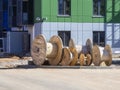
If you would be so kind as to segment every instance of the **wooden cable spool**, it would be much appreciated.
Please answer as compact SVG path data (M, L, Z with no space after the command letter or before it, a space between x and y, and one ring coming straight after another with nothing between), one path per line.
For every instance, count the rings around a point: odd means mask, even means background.
M40 35L36 36L32 43L31 51L31 55L33 59L34 64L38 66L43 64L45 60L46 56L46 41L44 36L43 35Z
M110 66L112 63L112 51L110 46L108 45L107 44L104 48L103 56L102 57L102 61L104 61L107 66Z
M71 61L70 66L75 66L77 64L78 58L78 53L76 49L77 48L70 48L70 50L72 54L72 56L73 56Z
M69 43L69 47L71 48L75 48L77 52L79 57L78 56L79 59L78 60L81 66L86 65L88 66L91 65L92 61L92 56L91 58L92 54L92 44L90 39L89 38L86 42L86 46L76 45L75 47L74 41L71 39Z
M87 39L86 43L86 47L89 54L92 55L92 46L93 48L92 41L89 39Z
M82 53L81 53L79 58L80 66L84 66L85 64L84 63L85 55Z
M61 38L59 36L55 36L51 37L50 41L46 43L46 40L44 36L42 35L38 35L33 41L31 50L31 54L33 59L34 64L39 66L43 64L44 63L46 58L48 59L50 64L52 65L56 65L60 62L61 58L63 45L62 42Z
M77 62L78 58L78 54L75 48L64 47L63 49L63 53L62 58L60 65L65 66L75 66Z
M93 64L96 66L100 66L100 64L103 65L100 63L106 62L104 63L108 66L110 66L112 62L112 53L111 49L109 45L107 45L104 47L99 47L98 45L94 45L92 51Z
M92 62L92 60L91 62L92 58L90 54L87 54L81 53L78 60L79 60L80 64L80 66L90 66Z
M99 66L101 61L101 57L99 47L96 45L94 45L92 51L92 55L93 63L95 66Z
M61 59L62 53L63 44L61 38L58 36L54 36L52 37L51 37L49 42L52 43L53 47L52 52L48 57L49 61L51 65L58 65ZM57 46L57 51L56 52L53 50L55 46L56 48ZM54 55L54 57L51 57L51 54ZM53 44L54 44L54 45L53 46ZM54 53L55 54L53 54L53 53ZM50 57L49 58L49 56L50 56Z
M63 53L62 58L60 65L65 66L69 66L70 62L71 64L72 58L72 53L71 53L69 48L68 47L64 47L63 49Z

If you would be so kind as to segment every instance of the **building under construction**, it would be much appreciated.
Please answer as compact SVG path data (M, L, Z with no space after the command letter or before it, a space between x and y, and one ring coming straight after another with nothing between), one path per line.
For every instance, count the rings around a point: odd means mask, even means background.
M68 43L71 37L75 42L77 44L84 45L86 40L88 39L88 38L92 40L94 44L99 44L97 45L104 46L105 44L109 44L113 49L113 52L120 53L120 17L120 0L34 0L34 22L35 20L34 27L34 31L33 36L38 34L40 33L44 34L47 38L49 38L53 35L58 35L62 38L64 46L68 45Z
M62 39L64 45L67 46L70 39L71 38L76 42L74 43L81 45L85 45L85 43L88 38L92 40L94 44L97 44L101 46L105 46L105 44L109 44L112 48L113 49L113 53L120 53L120 17L120 0L0 0L0 28L1 32L6 31L6 37L2 36L1 38L6 40L3 41L7 41L1 46L4 46L4 51L11 52L15 52L19 51L23 52L25 48L27 50L28 45L31 44L24 43L22 42L27 42L30 40L22 39L23 35L19 34L24 31L27 31L30 35L31 42L38 34L44 34L47 39L48 40L51 36L55 35L59 35ZM19 39L15 38L18 36L17 34L21 35ZM11 33L14 37L10 37ZM4 10L6 4L6 9L8 10ZM11 43L16 43L16 45ZM8 16L10 17L5 17Z
M28 30L27 26L32 24L33 26L33 12L32 9L34 8L30 6L33 6L32 0L0 0L0 52L4 52L11 53L19 54L25 52L25 53L29 51L30 49L29 37Z

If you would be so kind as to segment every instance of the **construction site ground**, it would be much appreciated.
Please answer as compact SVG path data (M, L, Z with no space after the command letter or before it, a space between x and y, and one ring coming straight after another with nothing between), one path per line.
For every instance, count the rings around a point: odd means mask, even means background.
M78 66L80 65L76 66L57 66L43 65L39 67L33 64L32 59L33 58L29 55L25 56L20 56L22 57L14 55L4 54L6 55L0 55L0 69L9 69L24 68L67 68L74 69L75 68L80 69L78 68L83 69L114 69L112 68L120 69L120 54L113 54L112 57L113 55L112 65L110 66L93 66L95 65L87 66Z
M21 57L14 56L10 57L1 57L0 60L0 90L120 90L120 59L118 56L113 57L113 61L111 66L101 66L103 67L97 66L87 66L89 67L83 66L44 66L46 65L39 67L35 66L32 62L32 58L30 57Z
M120 69L61 69L59 68L60 69L55 68L57 69L48 68L50 69L42 68L32 68L26 69L23 68L19 69L4 69L0 70L0 90L120 90Z

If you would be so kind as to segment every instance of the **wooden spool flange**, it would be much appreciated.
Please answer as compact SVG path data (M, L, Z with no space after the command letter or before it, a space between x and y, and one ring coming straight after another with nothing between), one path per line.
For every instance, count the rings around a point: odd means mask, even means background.
M92 51L92 55L93 63L95 66L99 66L101 62L101 57L99 47L96 45L94 45Z
M45 38L43 35L39 35L37 36L36 36L32 43L31 51L31 55L33 59L34 64L38 66L43 64L45 60L46 56L46 44L47 46Z
M93 47L91 40L89 39L87 39L86 43L86 47L89 54L92 55L92 45Z
M100 47L96 45L94 45L92 51L93 64L96 66L99 66L100 64L103 65L101 63L105 62L106 66L110 66L112 62L112 53L111 49L109 45L107 45L104 47Z
M71 61L70 66L75 66L77 64L78 58L78 53L76 49L77 48L70 48L70 52L72 53L72 57Z
M64 47L63 50L62 59L60 65L65 66L69 66L69 65L71 62L73 57L71 51L70 53L70 49L68 47Z
M39 66L42 65L44 63L46 58L48 59L50 64L52 65L56 65L60 62L62 53L62 48L63 46L61 38L59 36L55 36L51 37L50 41L47 43L46 44L46 40L44 36L42 35L38 35L33 41L31 50L31 54L33 59L33 62L36 63L34 64Z
M92 43L90 39L89 38L86 42L86 45L84 46L79 45L75 45L73 40L71 39L69 43L69 48L75 48L77 52L79 57L78 56L78 60L81 66L86 65L88 66L91 65L92 61Z
M52 65L58 65L61 59L62 53L63 44L61 38L58 36L53 36L51 37L49 42L55 45L52 46L55 46L52 48L54 49L54 47L56 47L57 47L57 52L56 50L53 50L52 51L51 55L52 53L52 55L47 56L49 60L49 63ZM54 55L54 57L52 57L50 56ZM55 54L53 54L53 53L54 53Z
M102 61L104 61L107 66L110 66L112 63L112 51L110 46L108 45L107 44L104 48L103 56L102 57Z
M92 43L90 39L87 39L86 44L85 46L79 45L75 45L74 41L72 40L74 39L70 39L69 43L69 47L72 48L76 48L77 51L80 55L81 52L85 54L90 53L88 54L92 54Z
M81 53L78 60L80 64L80 66L90 66L92 61L91 60L91 56L92 55L88 54Z

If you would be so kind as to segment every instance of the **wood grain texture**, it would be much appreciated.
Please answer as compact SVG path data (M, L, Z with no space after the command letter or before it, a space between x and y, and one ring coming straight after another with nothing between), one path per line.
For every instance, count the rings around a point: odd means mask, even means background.
M57 48L57 52L55 57L53 58L48 58L50 65L58 65L60 61L62 56L62 52L63 44L61 38L58 36L55 35L51 37L49 41L49 43L56 44Z
M71 51L70 53L70 49L68 47L64 47L63 50L62 59L60 65L65 66L69 66L69 65L71 62L73 57Z
M100 51L98 45L94 45L92 51L92 55L93 63L95 66L99 66L101 62L101 56Z
M31 51L31 55L33 59L34 64L38 66L42 65L44 63L46 56L46 41L44 36L43 35L39 35L36 37L35 38L32 43Z

